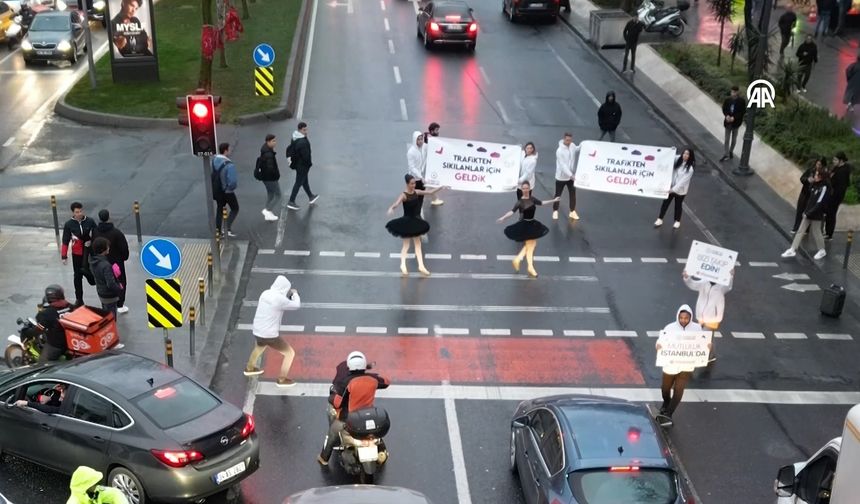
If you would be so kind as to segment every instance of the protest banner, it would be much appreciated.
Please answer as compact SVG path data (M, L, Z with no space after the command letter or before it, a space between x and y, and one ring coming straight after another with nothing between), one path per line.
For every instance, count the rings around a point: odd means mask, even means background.
M658 341L661 348L657 351L656 366L661 367L667 366L694 367L707 367L709 351L708 346L711 342L712 335L711 331L693 331L673 332L661 331Z
M505 192L515 190L518 182L521 150L521 146L430 136L428 142L428 155L424 182L428 186L447 186L455 190L482 192Z
M594 141L584 141L580 146L574 183L575 187L589 190L662 199L667 199L671 185L676 152L675 148Z
M707 243L693 240L685 267L686 274L727 286L731 284L731 272L736 263L738 252Z

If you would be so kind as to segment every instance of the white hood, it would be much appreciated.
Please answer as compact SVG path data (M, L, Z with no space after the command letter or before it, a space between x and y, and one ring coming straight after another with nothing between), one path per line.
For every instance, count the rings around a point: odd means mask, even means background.
M419 131L414 131L412 135L412 143L407 152L407 160L408 168L407 173L422 181L425 175L427 148L426 144L423 144L420 148L417 144L418 137L423 137L423 133Z
M279 337L282 318L284 311L298 309L300 305L300 298L297 292L291 298L287 297L291 288L291 283L284 275L278 275L274 281L271 287L260 295L253 322L253 334L258 337L267 339Z
M691 307L687 304L683 304L677 309L675 320L664 327L664 331L670 332L693 331L698 331L702 330L701 326L697 323L693 321L695 315ZM690 314L691 320L686 326L682 326L679 321L679 317L682 312L686 312Z
M305 138L305 135L299 131L297 130L292 133L292 140L296 140L298 139Z

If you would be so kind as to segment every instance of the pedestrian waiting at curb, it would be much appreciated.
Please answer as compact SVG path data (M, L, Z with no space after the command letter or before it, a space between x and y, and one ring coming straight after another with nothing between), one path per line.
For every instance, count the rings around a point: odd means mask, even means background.
M308 137L308 125L304 122L300 122L293 133L291 142L287 149L286 155L290 162L290 168L296 171L296 178L290 196L287 207L292 210L299 210L300 208L296 203L296 198L300 189L304 189L309 201L309 205L313 205L319 200L319 195L312 193L309 182L309 173L312 166L311 147Z
M825 221L825 240L832 240L836 226L836 219L839 208L844 200L851 181L852 166L847 163L847 157L844 151L838 151L832 159L833 165L830 171L830 182L832 190Z
M130 310L125 304L126 293L128 287L125 263L130 257L127 238L110 220L110 214L107 209L103 209L98 212L99 222L96 229L93 233L93 238L103 237L107 239L110 245L107 257L111 263L118 271L117 280L122 287L118 295L117 308L117 313L126 313Z
M739 93L739 87L735 85L731 89L730 96L723 101L722 111L724 118L724 127L725 131L724 144L724 154L720 161L724 161L734 158L733 151L736 145L738 135L738 131L743 122L746 109L746 101Z
M684 270L682 274L683 281L688 288L698 292L695 313L698 324L704 329L714 332L718 330L724 316L725 302L725 294L732 290L734 275L734 266L730 271L730 281L728 286L722 285L696 277L692 277ZM715 342L712 338L709 359L709 363L716 361Z
M280 328L284 312L290 310L298 310L301 305L301 299L296 289L292 288L291 282L284 275L278 275L270 288L262 292L258 300L252 327L252 332L255 338L255 346L251 353L243 374L247 376L258 376L264 372L257 364L261 356L270 348L282 354L283 358L278 379L276 383L277 387L289 387L295 385L294 381L288 378L289 371L295 356L295 351L280 335Z
M603 140L604 136L608 134L611 142L615 142L616 138L616 131L620 123L622 115L622 110L616 99L615 91L609 91L606 95L605 102L598 108L598 123L601 133L599 140Z
M791 41L793 31L797 21L797 15L795 14L793 6L790 4L786 7L786 11L778 18L778 26L781 38L779 53L781 59L784 57L784 51Z
M527 142L523 147L520 160L520 169L518 181L518 187L516 191L518 199L522 196L522 191L520 187L525 183L529 184L530 189L534 188L536 184L536 177L535 173L538 156L534 142Z
M645 25L639 17L635 15L625 26L623 32L623 36L625 43L625 49L622 67L622 73L627 71L628 56L630 56L630 71L635 73L635 56L640 34L644 30Z
M682 399L686 386L690 379L695 368L694 366L667 365L662 368L661 393L663 401L656 419L663 426L669 426L673 424L672 417ZM682 332L703 331L702 327L697 323L692 321L692 310L689 305L684 304L680 306L677 312L675 321L666 325L663 330L665 333L676 334ZM655 346L658 351L662 348L662 341L658 339Z
M846 77L846 90L843 99L843 103L848 106L848 112L853 112L855 105L860 104L860 54L859 52L855 61L855 62L848 66L845 73Z
M277 140L275 134L267 134L263 145L261 146L260 155L257 159L254 174L256 179L262 181L266 189L267 197L265 206L261 213L266 221L277 221L279 217L277 215L279 203L281 199L282 195L279 181L280 175L275 152L275 148L277 144Z
M559 143L556 153L555 196L558 200L566 187L567 188L569 197L569 206L570 210L568 218L574 220L579 220L579 216L576 211L576 190L574 184L576 169L576 157L579 147L573 141L572 133L565 132ZM559 215L558 211L560 204L557 200L553 205L552 219L557 220Z
M806 87L810 78L814 66L818 61L818 49L812 35L807 35L804 42L797 49L796 54L798 61L798 87L800 92L807 92Z
M819 251L814 255L814 259L819 260L824 258L826 254L824 239L822 233L822 225L829 203L828 199L831 195L826 169L819 169L815 171L808 200L800 226L789 249L784 252L781 257L786 258L796 257L796 251L799 247L805 233L809 230Z
M117 280L118 275L108 257L110 250L110 243L105 237L98 237L93 240L92 249L92 254L89 258L90 268L95 281L98 296L100 300L103 310L111 312L116 316L117 312L117 303L122 290L122 286Z
M800 193L797 199L795 221L791 233L796 234L800 226L809 198L811 188L815 178L816 171L826 169L826 158L822 157L817 157L811 166L804 171L800 178L800 181L802 185Z
M660 227L663 223L663 219L669 207L670 203L674 200L674 221L673 228L678 229L680 225L683 207L682 206L691 182L695 167L695 156L692 148L685 148L681 155L676 157L672 178L672 182L669 195L663 202L661 206L658 218L654 223L654 227Z
M71 244L71 249L74 280L75 302L76 307L83 305L83 279L86 275L89 285L95 285L88 261L92 239L92 234L96 227L95 221L85 215L83 205L77 201L70 204L72 216L63 226L61 257L63 264L67 264L69 249Z
M230 237L236 236L232 231L232 225L239 212L239 204L235 193L238 183L237 171L234 163L229 157L231 153L230 143L221 143L218 148L219 154L214 157L212 161L213 179L212 177L213 195L216 201L216 218L215 223L217 232ZM229 205L230 209L226 223L223 223L223 209ZM223 224L225 229L221 228Z
M424 133L424 145L426 146L428 142L430 136L437 137L440 135L441 126L435 122L431 122L428 126L427 132ZM444 201L437 196L439 195L433 194L431 204L433 206L439 206L444 204ZM426 161L426 151L425 153L425 163Z

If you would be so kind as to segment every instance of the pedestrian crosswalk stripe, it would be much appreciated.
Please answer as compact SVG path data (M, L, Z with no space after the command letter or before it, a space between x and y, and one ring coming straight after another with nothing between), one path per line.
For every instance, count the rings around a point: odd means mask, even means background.
M522 336L553 336L554 334L553 330L549 329L522 329Z
M807 336L803 333L775 333L775 337L778 339L807 339Z
M774 262L760 262L750 261L749 264L752 267L778 267L779 265L778 263Z
M817 335L819 339L828 340L850 340L852 339L851 335L845 334L836 334L822 333L818 333Z
M284 249L283 254L289 256L310 256L310 251L306 250L285 250Z
M254 74L255 94L258 96L271 96L275 93L274 80L274 73L272 67L255 67Z
M563 333L565 336L580 337L591 337L595 336L595 331L589 330L564 330Z
M182 326L182 306L180 284L179 279L146 279L145 284L148 322L149 328L177 328Z
M478 255L474 254L461 254L460 257L461 260L486 260L487 256L482 254Z
M428 334L428 328L400 327L397 332L400 334L424 335Z
M363 258L380 258L381 254L378 252L354 252L354 257Z
M732 332L732 336L739 339L765 339L765 334L758 332Z
M603 260L606 263L633 263L632 258L628 257L604 257Z
M606 337L637 337L638 335L636 331L620 330L606 330Z
M511 333L510 329L481 329L480 332L481 335L494 336L509 336Z
M319 254L322 257L345 257L345 252L341 251L320 251Z
M641 260L642 263L666 263L669 261L665 258L655 257L642 257Z
M569 262L580 263L592 263L596 262L596 258L592 257L569 257Z
M342 333L346 330L345 326L315 326L315 332L330 333Z
M355 331L360 334L387 334L387 327L374 327L358 326Z

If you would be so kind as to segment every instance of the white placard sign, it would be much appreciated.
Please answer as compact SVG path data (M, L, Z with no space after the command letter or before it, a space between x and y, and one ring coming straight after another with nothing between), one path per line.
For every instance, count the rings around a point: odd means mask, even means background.
M428 186L447 186L455 190L482 192L505 192L515 190L518 182L521 146L430 136L428 142L428 153L424 184Z
M657 351L656 366L661 367L667 366L676 367L702 367L707 366L709 353L708 345L710 344L712 335L710 331L699 331L669 332L661 331L658 341L661 348Z
M687 275L694 276L726 286L731 284L731 272L736 263L738 252L703 242L693 240L685 267Z
M671 187L676 148L594 141L583 141L580 147L574 184L576 188L620 194L663 199L667 198Z

